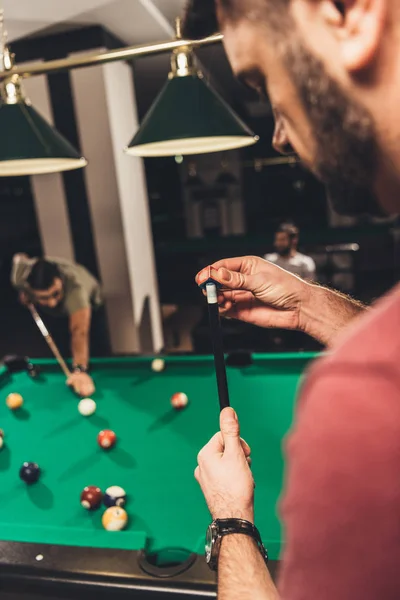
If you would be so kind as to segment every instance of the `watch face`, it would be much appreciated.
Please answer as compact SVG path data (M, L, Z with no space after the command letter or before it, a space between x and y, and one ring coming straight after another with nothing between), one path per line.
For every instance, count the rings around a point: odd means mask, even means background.
M213 540L213 527L214 526L210 525L207 530L206 537L205 552L206 562L209 563L211 559L211 555Z

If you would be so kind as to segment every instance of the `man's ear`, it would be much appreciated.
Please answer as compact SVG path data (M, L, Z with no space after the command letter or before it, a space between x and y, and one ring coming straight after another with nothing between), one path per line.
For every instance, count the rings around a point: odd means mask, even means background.
M340 46L343 66L350 72L354 73L363 70L372 64L378 53L382 43L388 10L388 0L341 0L337 2L330 0L321 0L326 6L326 15L335 20L331 23L336 29L335 34Z

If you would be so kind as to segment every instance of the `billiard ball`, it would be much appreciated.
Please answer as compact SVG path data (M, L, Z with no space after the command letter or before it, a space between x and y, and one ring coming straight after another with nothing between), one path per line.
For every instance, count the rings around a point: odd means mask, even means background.
M104 528L108 531L119 531L125 528L127 524L128 520L128 516L126 512L122 507L116 506L110 506L104 513L102 517L102 524Z
M94 510L100 506L103 498L103 494L100 488L96 486L86 486L83 490L81 494L80 499L82 507L88 510Z
M97 406L95 401L89 398L84 398L79 402L78 406L78 410L81 415L86 416L90 416L95 413Z
M0 451L3 448L4 444L4 432L1 428L0 430Z
M178 410L179 410L186 407L188 403L189 402L188 397L185 393L181 392L180 392L173 394L171 398L171 403L174 408Z
M103 430L98 434L97 441L101 448L105 449L109 449L113 447L115 445L116 441L116 435L113 431L109 430Z
M20 477L25 483L30 484L37 482L40 476L40 468L37 463L31 462L24 462L19 472Z
M118 486L111 486L106 489L103 499L103 502L106 507L116 506L123 507L126 502L126 492L122 487Z
M40 368L36 365L35 365L30 362L28 362L26 367L28 375L33 379L35 379L39 377L40 373Z
M19 408L23 405L23 398L20 394L16 393L11 393L7 396L6 401L6 406L12 410L15 410Z
M152 361L151 366L152 370L156 372L160 372L164 370L165 368L165 362L163 359L159 358L156 358Z

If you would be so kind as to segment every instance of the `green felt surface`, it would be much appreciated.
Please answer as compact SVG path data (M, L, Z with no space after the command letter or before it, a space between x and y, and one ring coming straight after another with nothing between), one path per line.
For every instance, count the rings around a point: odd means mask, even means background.
M193 476L197 452L218 429L218 406L213 357L167 357L165 372L152 373L150 359L130 358L93 361L93 374L97 388L94 398L97 403L97 413L90 417L82 417L77 410L78 400L66 386L64 377L53 361L39 361L43 373L40 381L32 381L26 373L13 374L9 379L0 372L0 426L5 432L5 446L0 452L0 539L4 540L127 549L137 550L146 546L152 550L176 547L202 553L209 515L200 490ZM239 413L243 436L252 447L253 469L256 485L256 520L272 558L278 557L281 541L281 530L276 514L276 504L282 485L283 463L280 444L292 421L295 394L301 374L313 355L298 354L294 355L254 355L254 364L243 368L228 367L228 379L232 404ZM103 489L114 484L124 487L128 495L126 509L129 515L129 526L122 532L106 532L101 525L102 509L91 513L80 507L80 491L87 485L96 485ZM43 470L39 483L28 486L19 479L19 469L24 460L37 462ZM99 448L96 439L98 432L105 428L113 429L119 438L116 447L107 452ZM189 397L189 407L179 413L170 407L170 395L183 390ZM24 398L24 408L13 412L6 407L5 400L9 392L20 392Z

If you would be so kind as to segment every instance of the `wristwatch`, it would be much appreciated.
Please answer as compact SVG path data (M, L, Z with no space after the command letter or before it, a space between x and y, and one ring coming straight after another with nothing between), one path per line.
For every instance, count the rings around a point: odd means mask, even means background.
M74 365L73 366L73 372L76 373L88 373L89 371L89 367L83 366L85 365L76 364Z
M208 528L206 536L206 544L205 551L206 561L211 570L216 571L217 569L222 538L227 535L232 534L242 534L247 535L254 539L266 564L268 563L268 553L262 542L260 534L257 528L250 522L242 519L233 518L214 520Z

